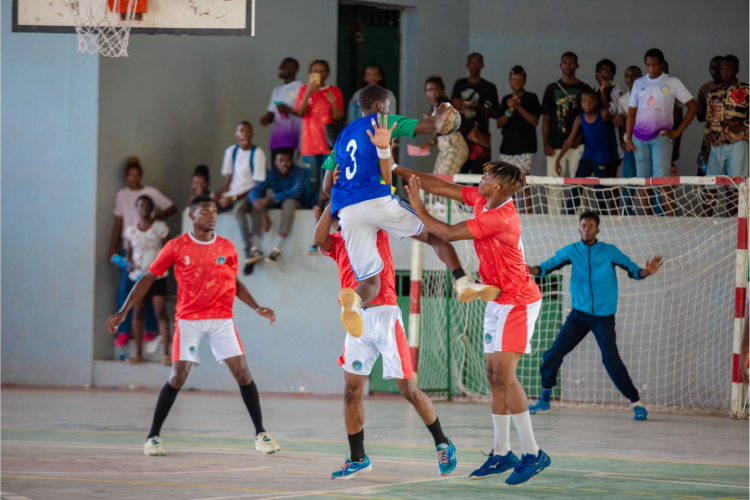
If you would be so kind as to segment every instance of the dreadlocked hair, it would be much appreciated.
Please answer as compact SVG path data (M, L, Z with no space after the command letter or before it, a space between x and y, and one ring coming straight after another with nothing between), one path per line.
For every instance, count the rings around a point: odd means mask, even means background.
M504 161L491 161L484 164L484 173L502 182L514 193L521 191L526 183L525 175L518 166Z

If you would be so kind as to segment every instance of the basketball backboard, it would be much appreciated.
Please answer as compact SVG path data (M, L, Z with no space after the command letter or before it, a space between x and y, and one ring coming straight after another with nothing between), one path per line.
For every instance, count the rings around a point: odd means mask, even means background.
M196 35L219 36L254 36L254 20L255 0L138 0L138 14L129 34L138 35ZM75 24L70 5L74 0L13 0L13 32L63 33L75 33ZM126 4L128 0L120 0L121 4Z

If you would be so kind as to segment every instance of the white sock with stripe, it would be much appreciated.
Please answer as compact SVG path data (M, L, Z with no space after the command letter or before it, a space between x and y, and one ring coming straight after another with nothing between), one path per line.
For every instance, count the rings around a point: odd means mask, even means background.
M536 442L534 434L529 411L528 410L522 413L510 415L516 427L520 437L522 450L522 454L527 454L538 455L539 449L540 449Z
M498 456L504 456L508 454L511 449L509 440L511 415L500 415L492 414L492 418L494 427L494 454Z

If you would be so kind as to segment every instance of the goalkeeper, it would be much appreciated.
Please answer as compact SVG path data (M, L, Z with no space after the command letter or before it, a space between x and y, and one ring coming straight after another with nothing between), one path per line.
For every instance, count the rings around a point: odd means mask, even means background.
M601 350L603 363L609 376L619 391L632 402L635 420L646 420L648 412L640 401L638 393L619 354L616 342L615 320L618 298L618 282L614 266L625 268L631 278L641 280L657 272L663 261L661 254L646 263L645 269L640 268L616 246L597 240L600 219L597 213L588 211L580 214L578 230L582 240L564 247L551 258L537 266L529 266L529 274L543 277L567 265L572 264L570 287L572 302L572 309L561 329L552 347L544 353L543 362L540 368L543 391L541 398L529 408L531 414L549 411L551 392L557 381L557 374L565 356L569 353L592 331Z

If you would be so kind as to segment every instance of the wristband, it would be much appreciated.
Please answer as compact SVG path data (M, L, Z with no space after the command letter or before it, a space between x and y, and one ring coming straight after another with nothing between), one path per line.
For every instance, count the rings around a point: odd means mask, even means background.
M380 149L382 148L376 148L377 150L378 157L381 159L387 159L391 157L391 152L390 148Z
M399 165L394 162L391 166L391 171L394 171Z
M508 117L512 117L514 113L509 109L510 108L506 109L505 113Z

